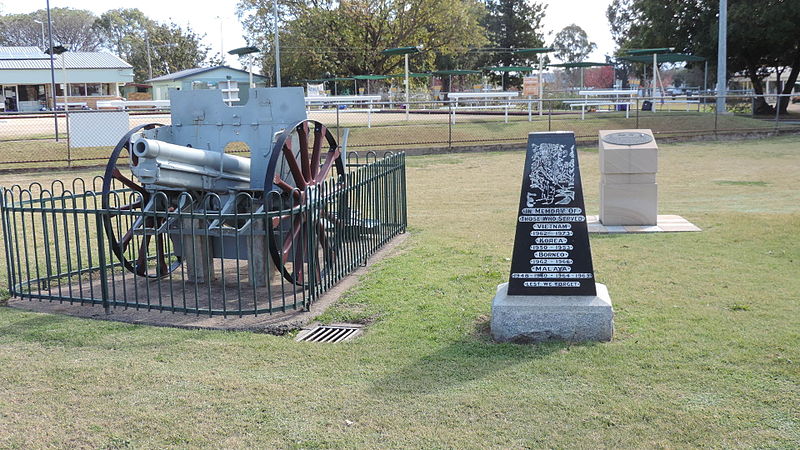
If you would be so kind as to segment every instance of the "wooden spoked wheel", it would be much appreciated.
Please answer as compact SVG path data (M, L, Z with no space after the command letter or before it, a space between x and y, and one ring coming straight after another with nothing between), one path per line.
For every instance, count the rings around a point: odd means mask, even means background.
M333 177L336 181L332 188L340 188L344 179L344 164L340 148L330 131L318 121L304 120L282 132L273 148L265 182L265 203L270 211L284 211L286 212L267 221L270 238L270 252L273 263L289 283L306 286L309 267L313 268L317 281L336 262L338 249L332 231L344 213L343 199L337 204L314 208L310 211L302 212L300 207L314 195L329 193L332 185L327 181ZM309 249L308 242L312 242L315 248Z
M131 137L141 130L152 129L163 125L154 123L134 127L116 144L107 164L103 179L101 200L102 208L107 212L102 215L105 233L108 238L111 250L126 270L138 276L153 278L164 277L178 268L181 264L181 258L174 253L175 245L170 240L166 230L170 225L162 213L175 211L178 206L165 195L154 196L133 180L133 176L126 176L117 164L121 154L124 150L131 159L131 165L137 165L138 159L130 152L129 145ZM122 192L115 190L114 181L131 190Z

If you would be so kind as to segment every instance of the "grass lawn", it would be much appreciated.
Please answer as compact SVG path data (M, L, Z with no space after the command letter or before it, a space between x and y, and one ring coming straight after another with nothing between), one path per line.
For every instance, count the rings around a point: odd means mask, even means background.
M343 345L299 344L284 336L156 328L0 309L0 447L258 447L262 448L381 447L469 448L570 447L800 447L800 201L800 138L785 137L751 141L662 145L659 170L660 213L682 215L705 230L700 233L590 236L597 280L608 285L616 313L616 336L612 343L572 345L560 343L532 346L492 343L487 336L487 321L496 284L507 281L524 153L455 154L408 158L410 236L396 255L375 265L368 276L322 317L325 321L354 320L369 323L364 336ZM598 152L587 150L579 153L588 213L597 213Z

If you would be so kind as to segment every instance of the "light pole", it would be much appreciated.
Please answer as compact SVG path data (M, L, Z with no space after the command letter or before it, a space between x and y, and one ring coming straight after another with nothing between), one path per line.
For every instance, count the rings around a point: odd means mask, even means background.
M231 50L227 53L230 54L240 56L248 55L252 55L255 53L260 52L259 48L252 46L243 47ZM249 56L249 82L250 88L256 88L253 80L253 64L254 56ZM278 82L278 87L280 87L280 82Z
M273 0L274 18L274 38L275 60L276 82L276 87L281 87L280 57L279 39L278 20L278 5L277 0Z
M51 83L51 87L53 102L52 106L54 113L54 127L56 143L59 139L57 113L55 113L56 99L56 92L55 75L53 50L52 27L51 14L49 0L46 1L47 17L48 29L50 48L50 53L49 51L50 59Z
M220 16L216 16L215 18L220 20L220 53L222 61L222 65L226 65L226 61L224 49L224 44L223 23L223 18Z
M717 113L724 113L726 110L725 98L726 90L726 78L727 66L726 62L727 50L727 0L720 0L719 12L718 35L718 52L717 75L717 92L716 107ZM780 97L778 97L778 106L780 106Z
M40 24L41 28L42 48L43 49L47 48L45 42L44 23L44 22L37 20L32 20L36 23Z
M386 49L381 52L386 55L404 55L405 71L405 78L404 82L405 86L405 106L406 120L409 119L410 110L409 89L409 54L418 53L424 48L421 44L417 46L403 47Z

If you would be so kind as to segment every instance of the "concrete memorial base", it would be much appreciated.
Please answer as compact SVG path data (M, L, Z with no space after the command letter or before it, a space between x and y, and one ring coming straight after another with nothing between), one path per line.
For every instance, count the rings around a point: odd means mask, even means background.
M492 305L491 332L493 339L500 342L526 343L559 340L574 342L587 341L611 341L613 334L613 309L606 285L595 283L597 296L511 296L507 295L508 283L499 284Z

